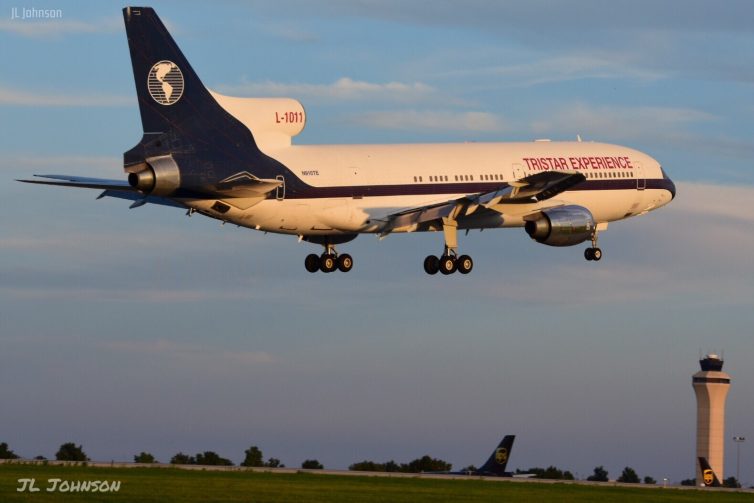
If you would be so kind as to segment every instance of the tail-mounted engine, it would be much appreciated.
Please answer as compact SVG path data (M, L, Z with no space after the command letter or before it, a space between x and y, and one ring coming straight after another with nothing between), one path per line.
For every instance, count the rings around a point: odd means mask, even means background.
M145 194L159 196L167 196L172 194L180 187L181 181L180 169L174 159L169 155L147 158L144 163L129 168L128 182L133 187Z
M540 243L552 246L570 246L578 244L590 239L595 231L596 224L590 211L582 206L565 206L548 209L526 217L525 229L531 238Z

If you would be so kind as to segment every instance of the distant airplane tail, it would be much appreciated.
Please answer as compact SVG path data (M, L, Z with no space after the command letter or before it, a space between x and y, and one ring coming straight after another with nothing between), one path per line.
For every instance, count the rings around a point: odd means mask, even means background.
M719 480L705 457L699 457L698 460L701 469L703 480L702 480L705 486L714 487L721 487L721 484Z
M515 439L515 435L506 435L501 441L485 463L485 464L478 469L476 474L481 475L490 475L505 476L507 463L510 457L513 445Z

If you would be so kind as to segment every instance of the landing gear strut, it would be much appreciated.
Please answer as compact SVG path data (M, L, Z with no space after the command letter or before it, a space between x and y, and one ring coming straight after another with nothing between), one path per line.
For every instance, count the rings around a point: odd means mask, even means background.
M305 259L305 269L311 273L319 271L327 273L333 272L337 269L343 272L349 272L353 266L353 258L348 254L338 254L335 249L334 245L326 243L324 252L320 257L315 254L309 254Z
M457 271L463 274L468 274L473 268L473 261L470 256L466 255L457 256L457 251L458 247L457 240L457 224L455 220L451 218L443 218L443 229L445 241L444 252L442 256L438 257L431 255L427 256L424 261L424 269L427 274L433 275L439 272L445 275L451 274Z
M584 253L585 259L588 261L597 261L601 260L602 256L602 251L597 245L597 232L595 231L593 235L591 240L592 244L592 247L586 249Z

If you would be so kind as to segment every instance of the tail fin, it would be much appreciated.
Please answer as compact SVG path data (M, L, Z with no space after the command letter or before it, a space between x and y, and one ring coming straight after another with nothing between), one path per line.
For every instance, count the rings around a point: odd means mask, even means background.
M511 454L513 444L515 439L515 435L506 435L501 441L483 466L479 468L478 473L480 474L491 474L501 476L506 474L506 466Z
M143 128L147 140L163 133L188 139L193 151L209 141L220 150L235 151L242 145L253 152L258 150L249 129L219 105L201 81L153 9L148 7L125 7L123 13Z
M698 460L702 474L703 482L705 486L714 487L719 487L722 485L705 457L699 457Z

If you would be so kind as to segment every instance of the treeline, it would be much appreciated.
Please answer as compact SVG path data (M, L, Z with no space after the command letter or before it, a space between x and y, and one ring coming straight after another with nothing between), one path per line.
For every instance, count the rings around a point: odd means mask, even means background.
M392 460L382 463L366 460L352 464L347 468L352 471L419 473L426 472L448 472L452 470L452 463L425 455L406 463L397 463ZM180 451L170 459L169 463L176 465L200 465L233 466L234 462L211 451L205 451L191 456ZM270 457L265 462L262 451L255 445L244 451L244 459L239 466L281 468L285 467L278 458ZM546 468L533 467L526 470L516 469L515 474L532 474L533 478L563 480L575 480L574 474L567 470L563 471L553 465ZM70 441L61 445L54 456L57 461L67 461L86 462L91 461L81 446ZM615 481L625 483L657 484L652 476L646 476L641 479L634 469L627 466ZM586 480L600 482L610 482L608 470L598 465ZM0 446L0 459L19 459L20 457L4 441ZM150 452L141 452L133 457L135 463L160 463ZM324 469L322 463L315 459L307 459L300 464L302 469ZM722 481L723 487L736 488L742 487L736 477L731 476ZM696 485L696 478L681 480L681 485ZM460 472L473 473L478 469L471 464ZM46 460L45 456L37 456L33 459Z
M371 461L363 461L350 465L348 469L352 471L392 472L414 473L429 472L446 472L452 470L452 464L439 459L433 458L428 455L425 455L410 462L399 464L392 460L382 463L378 463Z
M233 466L233 462L212 451L206 451L195 455L189 455L179 451L170 460L170 464L180 465ZM256 446L252 446L244 452L244 460L239 466L252 467L261 467L282 468L286 467L279 459L272 457L265 461L261 450ZM90 458L85 453L81 445L70 442L61 445L55 455L55 460L63 461L89 462ZM143 451L134 456L134 463L160 463L151 453ZM4 441L0 446L0 459L18 459L21 457L10 449ZM315 459L306 459L300 466L304 469L324 469L323 465ZM37 456L33 459L46 460L45 456Z

